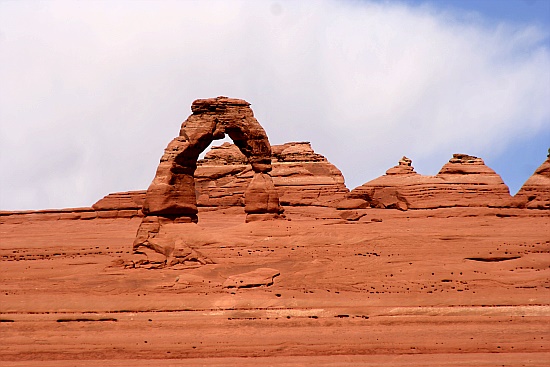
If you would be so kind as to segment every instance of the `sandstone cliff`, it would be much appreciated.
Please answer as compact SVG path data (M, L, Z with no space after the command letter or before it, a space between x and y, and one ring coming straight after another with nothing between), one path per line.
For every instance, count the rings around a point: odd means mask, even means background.
M293 142L272 146L272 170L270 174L278 192L281 205L290 206L328 206L343 199L349 191L344 183L344 177L338 168L331 163L323 156L314 152L309 142ZM195 173L195 188L197 196L197 206L202 207L244 206L244 193L254 174L250 165L245 157L234 144L225 143L220 146L213 146L203 159L198 161ZM92 206L95 210L140 210L145 199L145 190L140 191L118 192L107 195Z
M288 206L329 206L343 199L349 192L345 185L341 171L332 164L323 156L314 152L309 142L291 142L280 145L272 145L272 170L270 174L279 195L281 205ZM197 206L202 207L213 207L244 206L244 194L254 174L247 159L234 144L225 143L220 146L213 146L203 159L198 161L195 173L195 186L197 198ZM116 210L141 210L145 198L146 190L138 191L111 193L91 206L97 211Z
M291 142L284 145L272 145L272 170L270 174L278 192L281 205L288 206L328 206L344 198L348 191L345 185L342 173L323 156L314 152L309 142ZM199 161L195 176L198 201L198 206L243 206L243 199L246 187L252 178L251 168L243 154L233 144L226 143L214 148L206 154L204 159Z

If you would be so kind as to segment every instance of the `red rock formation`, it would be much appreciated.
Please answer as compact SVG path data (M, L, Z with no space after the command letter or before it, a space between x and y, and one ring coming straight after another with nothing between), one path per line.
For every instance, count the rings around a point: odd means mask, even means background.
M280 194L280 199L283 205L302 206L330 206L344 198L349 191L345 185L343 176L340 170L332 164L323 156L314 152L309 142L300 142L296 143L292 142L273 147L273 170L271 175Z
M343 199L348 192L341 172L324 157L314 152L309 142L293 142L280 145L272 146L272 162L273 169L270 174L282 205L293 206L328 206ZM245 157L234 144L225 143L214 148L205 155L205 159L199 161L195 176L198 200L198 206L238 206L243 205L245 190L252 180L253 172Z
M92 205L92 208L97 211L112 210L141 210L144 202L146 193L143 189L142 191L135 191L121 192L113 193L109 194Z
M393 167L386 171L386 175L411 174L418 174L414 171L414 167L412 167L412 160L408 158L404 155L401 160L398 163L398 165Z
M272 146L272 169L270 173L281 204L287 206L331 206L335 203L340 202L349 192L345 185L342 173L323 156L314 152L309 142L292 142ZM198 207L219 207L244 206L246 190L254 176L254 172L246 157L234 144L224 143L220 146L213 146L203 159L198 161L195 173L195 187ZM141 211L146 194L145 190L111 193L91 206L97 211L104 213L116 211Z
M411 161L405 157L400 161L399 165L388 170L385 175L371 181L351 191L348 199L361 199L367 202L373 207L381 208L414 209L428 209L448 207L493 207L510 206L511 199L508 188L504 183L499 175L485 165L482 159L464 154L454 154L448 163L444 165L438 174L434 176L425 176L417 174L411 166ZM348 204L346 209L351 209Z
M231 138L250 163L254 174L250 188L246 190L245 211L256 219L261 215L263 220L266 215L270 217L277 216L282 212L273 182L268 173L271 169L271 148L266 133L255 118L248 102L242 100L223 97L208 99L201 99L194 101L191 108L193 113L182 124L179 135L169 143L161 159L155 176L147 191L142 210L146 217L138 231L134 245L134 252L142 252L141 248L145 247L158 253L166 254L162 248L166 247L157 227L168 221L179 223L197 222L197 206L194 176L199 155L214 140L224 138L226 134Z
M285 365L290 366L447 366L548 365L550 315L548 254L550 247L550 210L491 208L450 208L401 212L395 210L373 209L356 210L369 216L355 221L346 212L345 225L333 207L291 207L286 214L290 221L266 221L243 225L246 215L241 207L200 211L200 224L167 225L162 228L173 235L174 242L167 241L164 255L146 249L129 263L128 245L134 238L140 219L39 221L37 217L51 214L20 214L22 221L3 223L0 211L0 341L1 366L166 366L170 365L239 366ZM153 271L127 269L124 265L160 268Z
M197 100L193 102L192 109L193 114L182 124L179 136L170 142L162 158L153 181L149 187L143 207L144 215L159 215L167 217L188 217L192 221L196 221L197 210L194 177L198 156L213 140L223 138L226 134L230 136L240 150L248 159L254 172L259 175L271 171L271 149L266 133L254 117L248 102L242 100L220 97L212 99ZM278 213L280 209L264 202L263 206L267 213ZM255 197L252 192L246 200L257 209L259 198ZM267 185L272 185L268 175L264 175L263 182Z
M45 210L8 211L0 211L0 223L23 223L30 220L35 221L46 221L69 220L89 220L99 218L98 214L92 207L83 207L81 208L49 209ZM114 215L118 217L116 214L119 211L115 211ZM123 218L123 215L119 216Z
M550 151L547 159L542 164L524 184L514 197L514 201L521 207L532 209L550 209Z

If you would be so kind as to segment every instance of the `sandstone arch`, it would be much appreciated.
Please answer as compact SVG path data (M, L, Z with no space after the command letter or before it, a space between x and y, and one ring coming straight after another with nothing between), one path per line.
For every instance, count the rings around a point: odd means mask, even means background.
M271 149L267 135L253 114L248 102L243 100L219 97L210 99L199 99L192 103L192 115L182 124L179 135L169 143L157 169L155 177L148 189L143 209L144 214L148 216L155 215L172 218L187 217L196 222L197 212L195 190L194 175L199 154L206 149L213 140L225 138L226 133L248 159L255 173L255 176L246 195L245 211L251 214L278 213L280 209L278 197L268 173L271 169Z
M166 251L152 238L157 238L161 224L168 222L183 223L198 222L194 175L199 154L207 148L213 140L221 139L228 135L247 158L255 174L245 193L245 209L247 220L271 218L281 213L278 194L269 173L271 169L271 147L266 133L254 116L249 103L243 100L224 97L195 100L191 107L192 115L182 124L179 135L169 143L161 159L154 178L148 189L142 210L145 216L139 229L134 244L134 248L145 246L159 252Z

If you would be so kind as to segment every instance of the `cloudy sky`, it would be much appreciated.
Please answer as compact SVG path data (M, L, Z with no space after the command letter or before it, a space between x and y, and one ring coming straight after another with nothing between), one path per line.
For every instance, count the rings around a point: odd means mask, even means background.
M313 147L341 169L350 189L382 174L406 154L420 174L435 174L454 152L479 156L502 176L514 194L545 158L550 142L550 0L331 1L0 1L0 209L7 210L88 206L110 192L147 189L166 144L177 135L181 122L189 116L192 100L223 95L248 100L274 145L290 141L311 141Z

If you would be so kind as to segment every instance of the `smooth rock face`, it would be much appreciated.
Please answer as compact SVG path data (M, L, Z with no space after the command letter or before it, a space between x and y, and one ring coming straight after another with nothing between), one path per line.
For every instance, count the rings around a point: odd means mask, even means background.
M524 184L514 197L516 203L521 207L525 207L531 209L550 209L550 152L548 157L542 164Z
M355 210L367 216L354 221L354 212L327 207L292 207L284 210L289 221L267 221L244 224L246 214L243 207L199 208L199 224L164 224L159 230L175 238L170 256L145 249L134 257L136 266L155 270L128 268L128 244L133 240L141 218L74 220L42 220L61 213L31 213L0 216L0 341L1 366L167 366L171 365L230 366L461 366L548 366L550 329L550 303L548 298L550 246L550 210L471 207L407 211L370 208ZM264 268L273 269L281 274L268 273L258 278L248 273Z
M293 142L273 147L273 169L271 173L274 183L280 194L280 200L283 205L296 206L332 206L345 197L349 191L345 185L344 177L339 169L328 161L323 155L315 153L309 142Z
M277 193L268 174L271 169L271 147L265 132L254 116L247 101L223 97L208 99L201 99L194 101L191 107L193 113L182 125L178 136L169 143L161 159L154 178L147 191L142 210L145 217L134 242L134 252L143 246L161 253L165 252L163 242L156 229L151 227L151 220L146 217L157 218L160 225L166 222L197 222L197 203L194 177L199 154L206 149L213 140L224 138L227 133L250 164L254 173L253 186L246 193L245 208L248 213L258 214L277 213L281 212Z
M362 199L370 203L371 207L384 208L394 208L402 210L413 209L428 209L450 207L505 207L510 205L511 199L508 188L498 174L484 164L483 159L463 154L454 154L452 158L445 164L437 175L433 176L420 175L415 172L410 159L403 157L398 166L391 168L385 175L371 181L351 191L349 199Z
M268 174L262 173L255 173L253 178L245 192L245 212L249 214L282 213L281 209L279 205L279 200L278 193L274 186L272 178Z
M344 199L349 190L345 187L343 174L323 156L314 152L309 142L291 142L272 146L272 170L270 174L278 194L281 205L288 206L330 206ZM244 156L234 144L225 143L220 146L214 147L206 154L204 159L198 162L198 167L195 173L195 179L199 206L243 206L245 189L252 180L254 173Z

